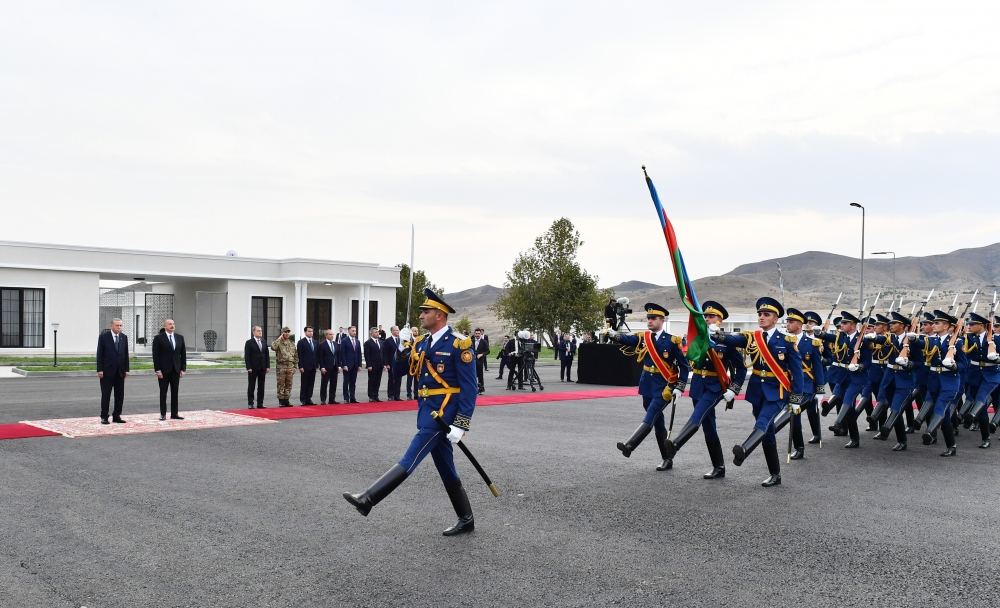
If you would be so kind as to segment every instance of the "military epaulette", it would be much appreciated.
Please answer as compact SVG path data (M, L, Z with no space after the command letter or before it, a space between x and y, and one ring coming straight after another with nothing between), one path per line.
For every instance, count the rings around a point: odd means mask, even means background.
M820 348L823 346L823 342L821 339L813 338L812 343L814 347Z
M682 340L681 336L673 335L671 337L671 341L675 344L680 345L682 344Z
M471 347L472 343L472 339L468 337L452 332L456 336L453 343L454 347L458 349L467 349Z
M784 339L785 337L785 341L792 343L796 343L796 345L798 341L797 338L793 335L789 334L785 334Z

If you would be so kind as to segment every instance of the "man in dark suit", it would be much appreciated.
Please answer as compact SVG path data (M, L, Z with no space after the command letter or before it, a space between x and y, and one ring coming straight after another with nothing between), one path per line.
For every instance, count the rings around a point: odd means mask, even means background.
M175 333L175 322L171 319L166 319L159 333L154 337L152 345L152 353L154 369L159 385L160 420L166 420L166 396L169 387L171 395L171 419L178 420L183 420L178 411L178 398L179 380L186 374L186 346L182 335Z
M482 395L485 391L484 379L485 361L489 354L489 345L483 335L483 330L480 328L475 330L473 340L473 349L476 359L476 372L478 383L478 393Z
M256 385L256 408L263 408L264 387L266 374L270 371L270 359L268 346L263 342L261 326L252 326L252 337L246 341L244 351L245 366L248 374L248 387L247 392L248 408L253 409L254 405L254 389Z
M406 362L402 361L400 354L402 349L399 327L393 325L390 329L390 334L383 344L383 361L385 368L389 375L387 386L388 399L392 401L401 401L400 393L403 370Z
M480 330L482 333L482 338L486 344L486 351L487 355L483 357L483 367L485 373L489 370L488 363L488 355L490 348L490 343L489 338L484 329L480 328Z
M112 319L111 330L102 332L99 337L96 354L96 367L101 389L101 410L100 414L101 424L108 424L110 400L112 391L114 392L114 399L113 422L118 423L126 423L121 417L124 398L124 380L130 370L129 361L128 339L126 335L122 333L122 319Z
M304 336L297 344L297 349L301 379L300 386L300 405L313 405L312 398L318 361L317 345L313 337L313 328L309 326L304 326Z
M321 404L338 404L336 394L340 369L338 361L340 352L340 348L334 339L334 331L328 328L325 332L325 339L319 346L319 365L321 376L321 388L320 392Z
M565 382L573 382L571 375L572 366L576 351L577 346L576 341L569 333L564 333L559 341L557 350L560 362L560 378L562 381L565 376Z
M357 338L357 330L356 326L350 326L346 335L341 342L341 351L339 362L344 376L343 395L345 403L358 403L355 390L358 371L361 365L361 346Z
M383 343L379 336L379 330L376 328L371 328L370 333L370 337L364 344L364 351L365 363L368 373L368 396L370 402L380 402L379 393L384 366L382 349Z

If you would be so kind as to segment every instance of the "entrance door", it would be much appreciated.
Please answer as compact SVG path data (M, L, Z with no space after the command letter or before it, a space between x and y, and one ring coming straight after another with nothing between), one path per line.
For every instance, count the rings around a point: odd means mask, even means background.
M314 336L320 336L322 331L331 328L332 320L332 299L307 298L306 324L314 328Z

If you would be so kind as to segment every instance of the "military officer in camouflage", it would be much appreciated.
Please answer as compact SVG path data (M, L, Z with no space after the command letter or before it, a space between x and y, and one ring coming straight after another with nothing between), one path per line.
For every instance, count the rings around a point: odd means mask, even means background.
M293 378L298 369L298 355L296 345L290 338L291 332L290 327L282 327L282 334L272 342L271 347L275 352L277 365L277 397L281 407L291 407L289 400L291 394Z
M426 301L420 306L420 321L426 333L414 339L405 328L400 333L404 342L413 342L409 360L409 374L418 379L416 394L418 402L417 432L401 460L363 492L358 494L344 493L344 498L366 517L372 508L397 488L429 453L432 457L458 518L458 522L442 532L446 537L471 532L474 528L474 519L469 500L455 467L453 455L453 444L458 443L469 429L478 391L475 360L471 338L460 334L447 325L448 316L456 311L431 290L425 288ZM446 433L432 414L438 415L450 428Z

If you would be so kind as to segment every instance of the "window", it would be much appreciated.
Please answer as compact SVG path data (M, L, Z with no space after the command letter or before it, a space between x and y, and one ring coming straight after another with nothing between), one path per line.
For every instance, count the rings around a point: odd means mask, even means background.
M366 335L367 329L365 328L358 327L360 322L360 304L359 300L353 299L351 301L351 319L350 324L358 328L359 335Z
M282 298L278 297L268 297L252 296L251 301L251 326L258 325L262 327L263 333L263 341L269 343L280 336L282 324Z
M379 301L369 301L369 314L368 321L369 327L377 327L378 323ZM368 329L366 328L366 334Z
M43 348L45 339L44 316L44 289L7 288L0 288L0 348Z

